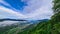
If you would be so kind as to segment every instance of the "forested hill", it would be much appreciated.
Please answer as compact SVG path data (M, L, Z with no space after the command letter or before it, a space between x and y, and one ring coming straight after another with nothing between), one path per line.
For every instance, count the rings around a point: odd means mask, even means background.
M0 21L26 21L28 20L20 19L15 19L3 18L5 19L0 19Z
M49 20L49 21L43 21L39 23L31 28L26 30L24 30L22 31L17 28L16 29L12 29L12 31L10 30L8 31L9 34L13 34L17 32L17 34L60 34L60 22L56 22L54 20L55 19L55 16L53 20ZM16 30L15 32L14 30ZM18 29L18 30L17 30ZM18 32L17 32L18 31Z

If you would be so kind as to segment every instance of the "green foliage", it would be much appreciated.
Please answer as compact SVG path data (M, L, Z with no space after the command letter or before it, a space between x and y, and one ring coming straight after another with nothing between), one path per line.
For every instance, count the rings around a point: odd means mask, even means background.
M36 24L38 25L33 28L22 32L19 32L19 34L50 34L51 30L51 23L49 22L42 22L38 24Z
M12 26L6 25L8 26L4 26L0 27L0 34L1 34L13 28L16 28L18 26L16 25L10 25Z
M60 12L60 0L54 0L53 3L54 3L53 7L54 13L56 13Z
M60 22L60 13L57 13L51 17L51 21L54 22Z
M42 22L38 23L35 27L33 27L30 29L22 31L24 30L20 30L20 28L19 27L11 29L3 33L4 34L60 34L60 22L56 22L56 23L52 25L51 20L47 22ZM54 22L53 21L53 23L54 23ZM53 28L52 29L52 27L53 27Z

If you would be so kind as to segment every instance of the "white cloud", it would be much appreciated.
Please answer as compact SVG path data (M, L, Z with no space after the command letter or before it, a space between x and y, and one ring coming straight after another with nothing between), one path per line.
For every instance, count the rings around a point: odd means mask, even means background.
M28 14L36 11L33 10L39 9L37 8L41 7L42 0L30 0L27 2L28 6L25 6L24 10L23 8L23 13ZM40 3L40 1L41 1L41 2Z
M1 3L7 6L10 6L10 4L9 4L3 0L0 0L0 4Z
M0 11L1 9L0 13L2 11L5 12L12 14L13 16L17 16L19 18L28 18L26 16L18 12L12 10L4 7L2 6L0 6ZM0 15L1 15L2 14L0 14ZM5 13L5 15L6 15L6 14Z
M15 9L15 11L11 9L2 6L0 6L0 10L1 10L8 13L11 14L20 18L27 18L27 19L45 19L45 18L47 19L50 18L51 15L54 13L53 13L51 8L52 8L52 0L30 0L28 1L28 0L24 0L24 1L27 1L28 6L25 6L25 8L23 9L23 11L22 11L23 13L16 12L16 11L20 11ZM9 3L3 2L0 0L1 3L3 3L4 5L11 6L8 4ZM23 1L23 0L22 0ZM4 3L5 3L5 4Z
M27 14L27 16L33 19L50 19L50 17L51 17L53 13L51 9L50 11L47 7L46 9L46 5L45 7L40 7L39 9L35 10L34 14L33 12L29 14Z
M18 23L18 21L2 21L4 22L0 22L0 25L3 24L7 25L8 24Z
M24 14L26 12L27 17L31 18L32 19L49 19L52 15L53 14L52 7L52 0L30 0L32 1L28 2L28 7L27 5L24 9Z
M14 24L20 22L18 21L2 21L4 22L0 22L0 27L3 26Z

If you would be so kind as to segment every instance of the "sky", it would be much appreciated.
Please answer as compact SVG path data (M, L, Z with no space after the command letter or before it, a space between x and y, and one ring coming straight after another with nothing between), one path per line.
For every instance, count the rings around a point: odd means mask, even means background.
M22 19L35 20L47 19L51 19L50 18L53 14L52 6L53 8L52 4L52 0L0 0L0 19L5 18L18 19Z

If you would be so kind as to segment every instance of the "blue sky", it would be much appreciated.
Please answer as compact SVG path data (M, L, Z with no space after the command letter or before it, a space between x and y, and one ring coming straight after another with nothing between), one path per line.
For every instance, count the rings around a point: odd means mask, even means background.
M52 6L52 0L0 0L0 18L8 18L21 19L31 19L36 20L47 19L51 19L49 18L53 15Z
M27 6L26 2L22 2L21 0L5 0L5 2L6 2L12 6L14 8L18 10L23 10L24 6ZM8 5L7 7L9 7Z

